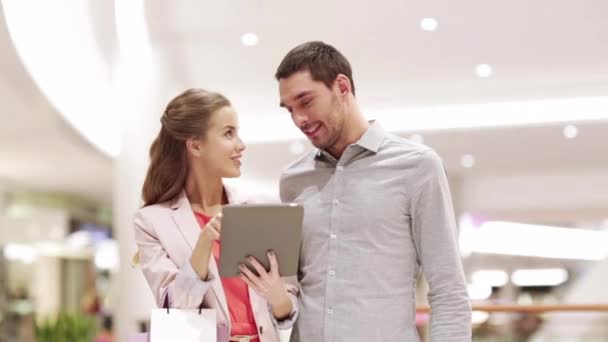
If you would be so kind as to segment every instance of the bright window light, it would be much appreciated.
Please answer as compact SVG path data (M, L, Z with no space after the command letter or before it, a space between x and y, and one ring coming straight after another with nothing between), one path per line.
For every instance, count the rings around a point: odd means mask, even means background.
M479 253L522 256L561 259L590 260L602 260L608 257L608 232L573 228L554 227L510 222L496 221L485 222L478 226L472 225L468 220L461 220L461 223L469 223L461 226L459 242L461 249L465 255L475 252Z
M472 280L473 284L482 285L482 286L499 287L503 286L509 281L509 277L506 271L500 270L481 270L475 271L472 275Z
M492 292L492 288L490 285L477 283L472 283L474 284L469 284L467 287L468 294L471 300L483 300L487 299L491 296Z
M422 134L426 131L437 131L459 129L472 129L540 125L580 122L600 120L608 120L608 96L536 100L427 107L399 107L385 108L363 107L362 112L371 114L367 119L377 119L382 126L391 132L418 134ZM248 143L264 143L285 141L303 138L302 132L296 128L289 116L285 116L284 110L277 109L269 114L240 107L241 135L244 141Z
M33 263L37 259L38 255L33 247L29 245L12 243L7 243L3 249L4 253L4 257L8 260L19 261L29 264Z
M363 109L364 112L377 113L375 117L383 126L392 131L415 132L420 134L420 131L501 127L521 126L566 123L595 120L608 120L608 96L579 98L536 100L495 103L443 106L419 108L369 109ZM284 120L292 125L289 119Z
M511 279L512 283L517 286L557 286L564 283L568 280L568 272L562 268L551 268L549 269L520 269L513 272Z

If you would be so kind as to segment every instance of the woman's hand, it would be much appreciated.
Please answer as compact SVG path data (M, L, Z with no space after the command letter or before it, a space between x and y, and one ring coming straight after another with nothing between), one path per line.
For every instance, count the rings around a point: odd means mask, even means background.
M205 243L212 245L214 241L219 240L220 238L222 218L222 213L219 213L213 217L205 226L202 230L199 239L203 239Z
M208 277L208 267L211 256L214 241L219 240L220 238L222 214L218 213L206 224L204 228L199 234L199 238L193 250L190 260L192 267L199 277L201 279L206 281Z
M264 268L255 258L251 257L247 258L248 263L256 270L259 276L257 276L243 264L239 266L241 273L241 277L255 292L266 300L271 306L272 313L277 320L281 320L289 317L293 308L284 283L279 274L278 262L274 253L271 250L268 254L268 258L270 262L270 272L266 272Z

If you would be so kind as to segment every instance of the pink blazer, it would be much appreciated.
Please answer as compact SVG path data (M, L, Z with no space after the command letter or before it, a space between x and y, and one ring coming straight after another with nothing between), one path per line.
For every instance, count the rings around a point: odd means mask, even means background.
M134 219L135 239L138 246L140 266L147 281L152 290L158 306L162 307L167 295L170 308L198 308L202 298L204 308L216 308L218 325L227 327L230 332L230 319L223 287L218 272L218 268L213 256L209 260L209 279L203 282L194 271L189 260L193 249L198 239L200 228L184 191L175 201L144 207L137 212ZM278 329L289 329L297 319L298 307L297 301L298 287L285 283L294 309L288 319L277 322L272 315L267 302L253 290L249 289L250 301L258 328L258 332L261 342L279 342ZM255 203L232 187L225 187L230 203Z

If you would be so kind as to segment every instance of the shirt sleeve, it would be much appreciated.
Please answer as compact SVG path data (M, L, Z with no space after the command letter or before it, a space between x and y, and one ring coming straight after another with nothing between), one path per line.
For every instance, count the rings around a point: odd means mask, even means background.
M444 166L440 158L433 150L420 154L421 159L418 165L417 178L410 204L414 241L418 255L419 261L429 286L428 298L431 307L430 330L431 342L471 341L471 305L468 297L461 260L457 244L457 233L453 207L447 177Z
M270 312L270 316L274 325L279 329L284 330L292 328L294 324L298 317L299 310L298 309L299 306L298 301L298 295L299 291L298 287L291 284L286 283L287 290L289 298L292 304L292 310L290 314L287 318L281 320L277 320L272 313L273 312L269 304L268 309Z

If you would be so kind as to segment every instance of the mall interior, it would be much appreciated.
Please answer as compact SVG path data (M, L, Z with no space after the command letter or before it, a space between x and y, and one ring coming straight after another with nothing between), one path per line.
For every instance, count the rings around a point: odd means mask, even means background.
M159 120L169 100L190 87L219 91L230 99L239 116L240 134L247 147L243 154L242 177L228 181L253 191L277 197L281 170L298 157L314 148L293 124L288 112L279 106L279 93L274 73L285 53L302 42L321 40L338 48L351 61L359 106L368 120L376 120L389 132L433 148L444 159L457 221L458 242L472 307L472 341L608 341L608 75L608 2L601 0L563 1L441 1L389 0L380 2L335 0L305 2L254 0L198 1L1 0L0 17L0 341L45 341L42 330L58 330L57 325L79 325L83 341L127 341L133 333L149 331L150 313L157 305L135 259L133 216L142 205L141 189L149 161L149 146L161 127ZM416 324L422 341L430 341L426 281L419 279ZM289 341L289 329L281 334L282 341Z

